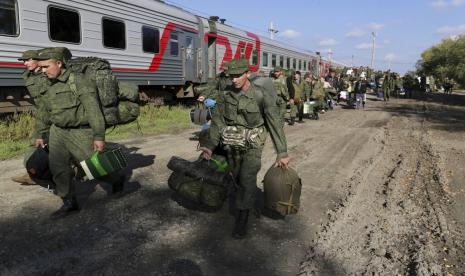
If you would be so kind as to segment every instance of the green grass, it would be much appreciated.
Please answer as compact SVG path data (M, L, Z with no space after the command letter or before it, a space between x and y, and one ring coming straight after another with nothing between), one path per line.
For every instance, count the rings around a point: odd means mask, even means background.
M174 134L186 129L196 127L189 121L189 114L190 108L181 106L175 106L171 107L165 106L157 107L148 105L141 108L141 113L137 121L125 125L121 125L107 129L106 141L114 141L122 139L129 139L135 137L139 137L142 135L153 135L170 133ZM34 120L32 113L23 113L5 117L0 119L0 160L11 158L25 152L31 141L30 137L33 128Z

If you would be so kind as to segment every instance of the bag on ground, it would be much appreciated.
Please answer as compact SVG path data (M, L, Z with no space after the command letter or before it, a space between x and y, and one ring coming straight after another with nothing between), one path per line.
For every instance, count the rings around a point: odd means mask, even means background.
M265 174L263 181L265 204L265 208L283 215L293 214L297 213L300 206L300 198L302 185L301 180L295 170L291 168L284 168L273 166Z
M203 160L192 161L190 166L182 166L187 168L187 170L204 170L204 173L198 171L191 173L184 170L177 169L183 160L179 158L172 159L168 164L169 169L174 169L168 180L168 186L182 197L196 203L210 207L216 208L221 207L227 196L227 190L225 184L218 181L213 181L207 177L201 177L202 173L208 175L225 174L228 169L225 157L218 155L213 155L211 161ZM215 177L219 179L225 179L223 178Z

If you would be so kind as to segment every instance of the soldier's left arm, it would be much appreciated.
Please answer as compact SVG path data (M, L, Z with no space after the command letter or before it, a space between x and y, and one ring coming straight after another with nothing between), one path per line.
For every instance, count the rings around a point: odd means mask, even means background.
M105 141L105 122L100 106L97 91L95 84L81 75L76 74L76 82L77 92L79 99L83 106L90 126L92 128L94 141Z
M287 143L285 135L280 116L280 112L278 106L277 106L275 97L268 95L264 92L263 99L263 111L264 115L265 125L270 135L276 150L278 159L288 157L287 148Z

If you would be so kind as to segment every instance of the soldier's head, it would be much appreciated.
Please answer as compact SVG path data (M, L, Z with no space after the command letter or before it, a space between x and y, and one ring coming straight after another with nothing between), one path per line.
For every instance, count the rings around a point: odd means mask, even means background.
M249 61L246 59L234 59L232 60L226 64L228 69L224 71L228 76L232 83L236 89L247 90L249 85L250 85L250 81L247 79L250 77L249 66Z
M17 59L21 61L22 61L25 66L27 70L32 71L36 70L39 66L38 64L39 62L37 59L38 55L38 51L36 50L28 50L24 52L23 51L21 58Z
M299 72L301 71L295 71L294 78L295 79L299 81L300 81L300 80L302 77L301 73Z
M67 48L63 47L55 47L53 48L46 48L39 51L38 55L39 65L42 69L42 72L50 79L54 79L62 74L66 67L66 63L70 60L71 56L70 52Z
M283 74L283 68L280 66L276 66L274 69L274 76L277 78Z

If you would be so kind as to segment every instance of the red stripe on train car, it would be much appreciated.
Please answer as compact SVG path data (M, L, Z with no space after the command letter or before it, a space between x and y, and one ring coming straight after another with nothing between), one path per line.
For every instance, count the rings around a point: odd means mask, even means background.
M193 32L198 33L198 31L192 28L185 26L180 25L172 22L169 22L166 26L163 32L162 37L160 41L160 49L159 53L155 54L154 55L148 69L127 68L123 68L117 67L112 69L116 71L139 72L153 72L157 71L160 65L164 55L166 49L169 42L171 33L175 28L179 28Z
M24 64L20 62L0 62L0 66L11 67L24 67Z

